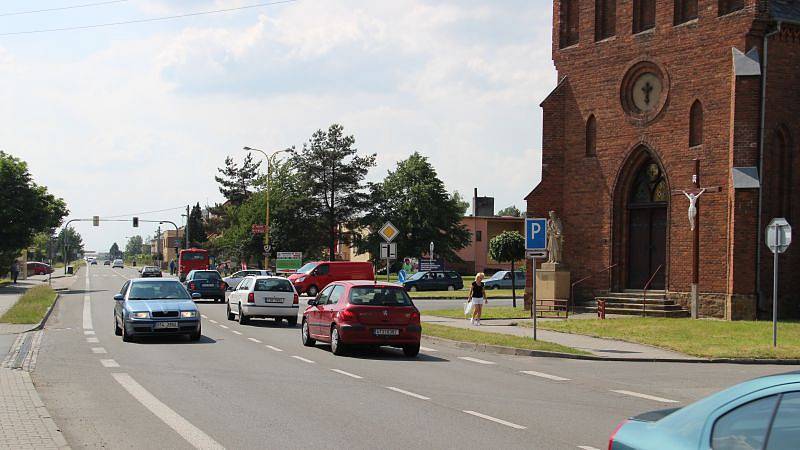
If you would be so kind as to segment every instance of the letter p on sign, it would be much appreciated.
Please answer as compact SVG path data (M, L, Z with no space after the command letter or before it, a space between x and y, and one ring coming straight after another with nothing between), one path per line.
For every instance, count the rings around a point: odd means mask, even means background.
M546 229L547 219L541 218L528 218L526 221L526 250L541 250L546 248L547 239L546 238Z

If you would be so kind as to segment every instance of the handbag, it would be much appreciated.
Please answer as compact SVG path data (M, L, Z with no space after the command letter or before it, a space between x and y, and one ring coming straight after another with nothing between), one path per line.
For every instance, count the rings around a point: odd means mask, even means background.
M464 304L464 315L470 315L474 306L472 301L470 300Z

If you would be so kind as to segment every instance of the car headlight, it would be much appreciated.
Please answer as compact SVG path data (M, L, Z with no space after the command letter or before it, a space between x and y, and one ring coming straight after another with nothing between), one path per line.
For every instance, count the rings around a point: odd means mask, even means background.
M182 311L181 313L181 317L184 318L192 318L197 317L197 311Z
M302 282L307 278L305 277L301 277L297 279L296 282Z
M144 319L149 318L149 313L147 312L135 312L131 313L131 316L136 319Z

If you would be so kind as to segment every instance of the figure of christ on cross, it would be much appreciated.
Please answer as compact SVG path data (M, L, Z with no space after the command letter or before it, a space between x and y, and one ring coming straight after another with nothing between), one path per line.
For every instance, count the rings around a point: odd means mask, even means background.
M644 98L645 104L649 105L650 101L650 94L653 90L654 89L650 82L648 80L642 88L642 90L645 96Z

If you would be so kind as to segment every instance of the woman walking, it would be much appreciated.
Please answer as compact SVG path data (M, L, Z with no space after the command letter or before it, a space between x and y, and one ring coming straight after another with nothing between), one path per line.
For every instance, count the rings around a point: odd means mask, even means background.
M489 301L485 296L485 288L483 282L485 275L481 272L476 275L475 280L472 284L470 289L468 301L472 303L473 307L473 312L470 321L473 325L479 326L482 312L483 305Z

